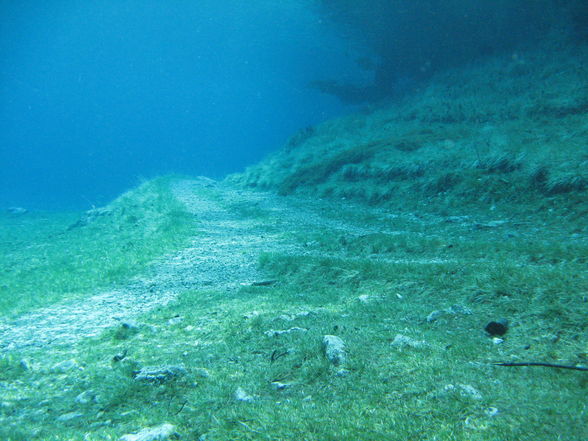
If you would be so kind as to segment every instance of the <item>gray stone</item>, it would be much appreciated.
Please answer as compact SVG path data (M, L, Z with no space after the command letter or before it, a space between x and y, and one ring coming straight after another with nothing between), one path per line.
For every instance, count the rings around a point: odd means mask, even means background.
M53 366L52 370L60 372L66 372L74 370L82 370L82 369L78 362L74 359L69 359L71 360L66 360L58 363Z
M456 304L442 310L437 310L433 311L427 316L426 321L430 323L434 322L444 315L472 315L472 310L466 307Z
M210 372L205 368L193 368L195 369L191 369L192 374L200 378L209 378L210 376Z
M162 383L181 377L187 374L187 370L182 366L160 366L158 367L145 367L136 372L134 376L135 380L161 384Z
M349 370L345 369L340 369L334 374L338 377L344 377L348 376L351 372Z
M182 322L183 321L183 317L177 316L179 317L174 317L170 319L167 321L168 325L176 325Z
M489 407L484 410L485 415L489 417L493 417L497 416L500 412L498 408L494 407Z
M343 341L340 337L332 335L325 335L322 342L323 348L325 355L330 362L336 366L342 364L346 361L346 356L345 345Z
M174 426L168 423L166 423L159 426L151 428L145 428L134 434L129 434L123 435L120 439L120 441L164 441L170 439L176 438L179 436L176 431Z
M455 304L444 310L448 313L451 314L470 315L473 313L471 309L461 305Z
M446 313L445 312L441 310L434 310L436 311L432 311L427 317L426 320L428 323L432 323L436 321L442 316Z
M307 317L311 315L311 311L302 311L295 314L282 314L277 318L286 321L293 321L297 319Z
M372 295L364 294L358 297L358 301L363 304L369 304L377 301L381 299L381 297L376 295ZM403 297L398 294L396 295L400 297L398 298L402 298Z
M419 348L429 346L425 341L417 340L411 338L400 334L397 334L391 344L394 346L401 348L408 348L406 347L415 348Z
M83 416L83 414L76 412L69 412L71 413L67 413L60 416L56 419L59 422L64 422L71 421L71 420L79 418Z

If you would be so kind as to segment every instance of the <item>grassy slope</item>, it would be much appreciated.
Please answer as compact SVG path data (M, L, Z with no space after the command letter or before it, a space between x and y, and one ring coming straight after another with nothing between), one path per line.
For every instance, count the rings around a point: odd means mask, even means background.
M588 166L588 122L588 48L551 40L538 49L504 58L491 59L463 69L442 73L423 89L415 91L401 102L383 108L325 123L297 134L282 150L232 179L240 184L290 194L296 192L316 194L326 197L348 198L392 206L400 201L405 206L439 205L452 208L485 204L510 209L522 204L539 208L548 200L555 199L554 205L572 207L584 216L587 212Z
M122 195L106 207L89 211L80 217L80 213L34 213L23 215L1 215L0 248L2 255L0 262L0 313L5 316L18 314L30 309L53 303L61 299L92 293L124 281L141 270L156 257L180 246L190 231L193 222L169 191L170 178L161 178L146 183Z

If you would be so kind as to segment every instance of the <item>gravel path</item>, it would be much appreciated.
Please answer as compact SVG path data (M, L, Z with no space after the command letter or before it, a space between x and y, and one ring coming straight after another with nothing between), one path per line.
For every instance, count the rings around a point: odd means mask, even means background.
M241 286L265 280L256 266L260 252L272 252L304 254L309 252L291 239L291 232L320 226L361 233L367 230L324 218L319 207L298 202L298 206L287 205L294 201L270 194L239 190L205 178L179 181L173 188L174 194L198 220L198 226L189 246L173 254L165 256L154 262L146 273L131 280L128 285L115 290L106 291L74 301L65 301L24 315L10 322L0 324L0 350L4 351L30 347L41 347L53 344L70 344L82 338L99 335L105 328L117 325L121 320L130 320L158 306L167 304L187 289L234 290Z
M395 231L387 226L397 215L377 209L369 209L372 220L366 225L357 214L366 212L366 207L311 199L284 198L269 193L246 191L204 177L176 182L173 188L174 196L198 219L197 228L187 247L155 261L144 274L131 280L127 285L114 290L101 292L73 301L65 301L21 316L9 322L0 322L0 352L28 347L42 347L52 344L70 344L82 338L99 335L105 329L136 317L173 300L182 292L188 290L236 290L242 286L264 281L268 277L259 271L257 263L261 252L277 252L284 254L342 257L335 254L327 254L294 238L297 232L303 237L309 232L327 229L346 235L357 236L374 233L403 234L407 231ZM403 218L434 231L439 228L439 223L448 221L440 218L423 218L404 213ZM409 262L427 264L444 262L416 258ZM379 257L380 261L392 263L408 263L407 261Z

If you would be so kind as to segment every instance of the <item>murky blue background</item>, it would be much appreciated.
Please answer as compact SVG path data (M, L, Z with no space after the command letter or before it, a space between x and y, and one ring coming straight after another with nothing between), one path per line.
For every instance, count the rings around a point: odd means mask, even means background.
M306 83L313 78L347 72L350 77L357 73L345 43L310 12L288 2L199 1L108 0L99 2L83 0L53 1L23 0L2 3L0 39L0 167L0 206L23 205L32 208L82 207L104 203L142 178L169 172L200 174L216 177L239 170L280 146L292 132L343 111L338 100L308 88Z

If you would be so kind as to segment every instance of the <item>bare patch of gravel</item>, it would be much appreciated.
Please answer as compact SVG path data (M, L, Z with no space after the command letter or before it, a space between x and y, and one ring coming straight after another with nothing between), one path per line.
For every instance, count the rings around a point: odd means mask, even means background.
M273 194L243 190L205 178L197 178L175 182L173 189L175 195L198 220L198 225L188 247L154 261L146 273L133 279L124 287L91 295L79 300L61 302L24 315L10 322L0 323L0 350L4 351L28 347L41 347L53 344L70 344L82 338L98 335L105 329L119 324L121 320L130 320L156 307L169 303L185 290L235 290L242 286L262 281L264 277L257 265L260 252L276 252L301 255L318 253L298 243L292 237L292 233L309 231L320 228L334 230L347 234L359 235L387 231L385 224L366 225L350 220L358 209L352 205L321 201L281 197ZM381 214L383 219L390 214Z
M146 273L131 280L125 287L97 293L75 301L65 301L23 315L9 322L0 322L0 350L6 351L28 347L41 347L53 344L70 344L82 338L98 335L105 329L119 324L121 320L129 320L175 299L181 292L189 289L232 290L263 279L257 267L258 257L261 252L275 251L305 253L300 247L288 240L284 233L300 219L294 219L284 200L273 195L244 191L225 186L205 178L180 181L173 188L174 194L198 220L198 226L189 246L155 261ZM257 217L242 215L243 209L256 210L263 214Z

